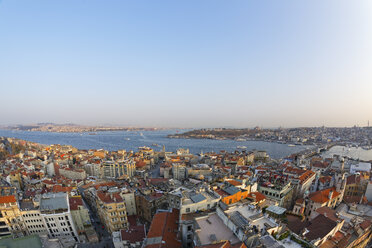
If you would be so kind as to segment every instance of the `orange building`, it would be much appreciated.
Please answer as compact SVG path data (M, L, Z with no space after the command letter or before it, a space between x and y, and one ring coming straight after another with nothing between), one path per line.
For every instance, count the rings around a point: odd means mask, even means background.
M247 190L241 189L238 188L234 186L230 186L223 189L217 189L216 192L217 193L222 197L221 200L224 203L228 205L231 204L233 204L240 201L241 200L247 198L247 197L249 193Z

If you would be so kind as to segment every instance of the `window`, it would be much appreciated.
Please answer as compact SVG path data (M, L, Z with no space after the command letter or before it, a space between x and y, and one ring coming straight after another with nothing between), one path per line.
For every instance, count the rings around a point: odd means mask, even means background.
M190 212L190 208L186 208L186 212L189 213Z
M192 229L192 225L188 225L187 227L187 231L191 231Z

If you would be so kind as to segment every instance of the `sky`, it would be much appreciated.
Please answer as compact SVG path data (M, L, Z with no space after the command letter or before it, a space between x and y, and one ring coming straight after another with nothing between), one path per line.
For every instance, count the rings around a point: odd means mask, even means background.
M366 126L369 119L372 124L372 2L368 0L353 1L335 0L292 1L206 0L169 1L139 0L131 1L119 0L0 0L0 125L46 122L98 125L148 126L159 127L250 127L345 126Z

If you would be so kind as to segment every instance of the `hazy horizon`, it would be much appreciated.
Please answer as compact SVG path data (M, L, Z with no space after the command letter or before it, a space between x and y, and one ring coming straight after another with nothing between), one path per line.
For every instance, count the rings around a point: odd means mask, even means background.
M242 1L88 1L78 0L56 1L21 1L0 0L0 125L31 124L44 122L126 126L200 128L205 127L303 127L326 126L338 127L367 126L368 120L372 121L372 2L368 1L271 1L264 2Z
M184 127L178 126L154 126L134 125L116 124L116 125L108 123L96 124L90 124L68 123L62 123L64 122L58 123L43 122L41 123L17 123L1 125L0 124L0 128L3 127L28 126L26 125L38 125L45 124L62 125L60 126L67 125L86 126L107 127L140 128L148 128L171 129L212 129L216 128L216 129L220 128L243 129L247 128L248 129L252 129L257 127L265 129L292 128L319 128L323 127L330 128L342 128L363 127L372 127L367 125L369 124L368 122L366 125L340 126L256 126L258 125L252 126L188 126L190 127L182 126Z

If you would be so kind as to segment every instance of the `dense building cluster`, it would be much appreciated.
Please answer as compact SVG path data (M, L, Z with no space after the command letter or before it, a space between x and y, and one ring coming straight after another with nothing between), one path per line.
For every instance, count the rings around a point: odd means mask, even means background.
M324 248L341 247L366 247L372 236L372 184L370 178L371 162L354 161L340 156L324 157L312 151L308 154L303 152L278 160L273 159L264 151L244 151L191 154L188 149L179 149L175 152L156 151L148 147L139 147L137 151L79 150L71 146L57 145L44 145L11 138L1 138L0 149L4 155L0 161L1 184L0 189L0 247L29 242L30 247L71 247L98 244L108 247L142 247L146 248L165 247L318 247Z
M372 149L372 128L368 126L366 127L355 127L350 128L348 127L343 128L321 127L286 128L270 129L262 129L258 127L251 129L230 129L224 128L204 129L194 130L183 133L168 135L172 138L188 138L211 139L234 139L238 141L255 140L261 140L273 142L293 144L306 144L310 145L314 144L319 145L324 144L335 143L346 144L356 146L361 146L365 149L368 150Z

